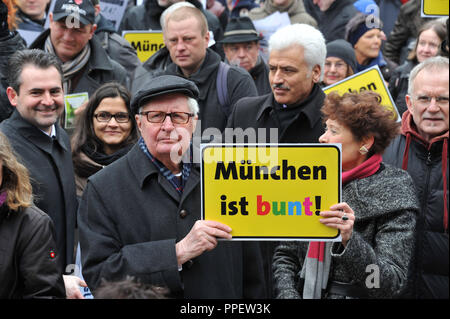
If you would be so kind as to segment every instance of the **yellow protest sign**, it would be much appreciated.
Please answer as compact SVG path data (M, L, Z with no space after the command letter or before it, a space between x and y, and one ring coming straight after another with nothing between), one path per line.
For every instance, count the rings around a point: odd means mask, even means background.
M137 55L140 61L144 62L148 59L161 48L164 47L163 35L161 31L123 31L123 37L136 49Z
M447 0L422 0L421 7L421 16L424 17L437 17L448 16L449 14L449 1Z
M328 210L331 205L340 202L341 186L341 155L340 144L246 144L207 144L202 146L201 186L202 190L202 219L218 221L231 227L233 239L242 240L340 240L339 230L325 226L319 222L319 211Z
M333 91L337 91L341 95L350 92L361 92L366 90L370 90L378 93L381 97L381 105L385 106L395 114L395 119L400 122L400 117L395 104L385 83L379 67L377 65L372 67L346 78L343 80L334 84L324 88L323 91L327 94Z

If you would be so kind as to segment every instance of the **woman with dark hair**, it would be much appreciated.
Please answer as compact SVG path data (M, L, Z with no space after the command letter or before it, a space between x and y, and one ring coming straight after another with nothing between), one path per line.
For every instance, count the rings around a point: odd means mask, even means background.
M321 224L340 230L341 242L289 242L281 243L276 249L273 261L275 279L278 298L332 299L355 298L394 298L404 289L413 246L413 234L418 206L412 180L406 172L383 163L381 155L390 142L398 133L398 125L393 118L393 113L380 105L380 96L376 93L368 91L361 93L346 93L341 97L335 91L329 94L322 109L323 116L326 126L326 131L319 139L320 143L342 143L342 202L332 206L329 210L320 212Z
M429 58L439 55L439 51L441 44L447 37L447 31L444 22L437 20L433 20L426 23L419 29L415 46L408 56L406 61L402 65L395 69L389 81L389 90L394 100L401 117L407 108L405 97L408 89L409 74L415 66Z
M89 100L85 109L78 120L77 125L72 140L72 155L76 180L77 190L77 195L81 196L87 181L87 178L124 155L128 152L138 139L138 134L135 121L130 108L130 93L125 87L118 83L114 82L110 82L103 85L97 89Z
M27 169L21 164L17 160L7 139L4 134L0 132L0 232L1 236L0 245L0 256L1 260L0 275L0 299L6 298L10 299L35 298L65 298L65 288L63 278L58 263L60 259L58 253L55 249L56 245L53 224L49 216L33 205L32 196L32 190Z

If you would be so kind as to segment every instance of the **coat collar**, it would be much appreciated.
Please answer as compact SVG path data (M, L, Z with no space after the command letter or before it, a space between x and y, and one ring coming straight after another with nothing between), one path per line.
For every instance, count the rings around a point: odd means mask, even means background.
M304 114L308 121L311 129L321 118L320 108L323 106L318 104L323 102L323 99L317 99L324 94L318 84L314 84L314 86L310 94L306 100L300 103L299 108L299 112L296 119L301 115L299 114ZM273 112L277 103L272 92L266 95L266 98L257 111L256 116L257 120L259 121L265 113Z
M211 49L207 47L205 58L201 66L198 71L191 75L188 79L196 84L200 92L199 96L199 100L205 100L209 91L209 86L216 81L211 81L211 75L218 71L219 64L221 60L220 56ZM168 72L180 76L185 77L180 68L176 64L172 62L167 68Z
M158 182L165 191L176 200L180 200L180 196L170 184L165 177L161 175L159 170L149 159L140 148L137 143L126 156L128 159L129 165L141 189L143 189L146 183L150 178L154 177L158 178ZM185 198L198 184L200 180L199 173L199 166L195 163L191 170L191 172L187 181L181 198Z
M51 154L53 145L53 139L47 135L39 129L24 119L16 109L13 113L10 118L10 123L18 132L18 133L38 147L49 154ZM68 145L66 145L62 136L62 129L57 122L55 123L56 135L55 139L62 149L67 152L70 152L70 149Z

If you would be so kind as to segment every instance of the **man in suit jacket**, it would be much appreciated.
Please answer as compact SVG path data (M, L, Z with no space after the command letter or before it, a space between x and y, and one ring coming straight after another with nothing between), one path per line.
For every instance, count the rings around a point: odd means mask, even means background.
M60 270L62 275L67 266L73 263L74 245L74 239L77 205L74 176L71 154L69 137L57 122L64 108L63 99L64 94L62 86L62 71L60 63L57 58L40 50L35 49L18 51L10 58L8 66L8 78L9 86L6 91L9 101L15 109L11 117L0 124L0 129L7 137L23 165L29 170L32 183L35 205L51 217L55 226L56 236L56 245L55 253L60 255ZM77 285L83 283L73 276L64 276L68 297L81 297Z

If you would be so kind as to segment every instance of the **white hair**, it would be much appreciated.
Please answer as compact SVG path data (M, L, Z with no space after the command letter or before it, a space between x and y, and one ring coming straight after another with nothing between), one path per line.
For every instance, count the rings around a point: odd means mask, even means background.
M435 71L444 70L446 69L448 75L449 65L449 59L445 57L439 56L429 58L424 61L413 68L410 73L408 87L408 95L412 95L414 92L414 83L415 79L419 73L423 70Z
M195 6L194 5L190 3L185 1L181 1L181 2L174 3L164 10L160 17L160 24L163 32L166 18L168 15L176 10L181 7L191 7L195 8Z
M269 53L273 50L281 50L289 48L291 46L298 45L304 48L304 58L310 70L312 70L315 65L319 65L323 74L325 60L326 58L326 47L325 40L321 32L312 26L305 24L292 24L279 29L269 38Z

